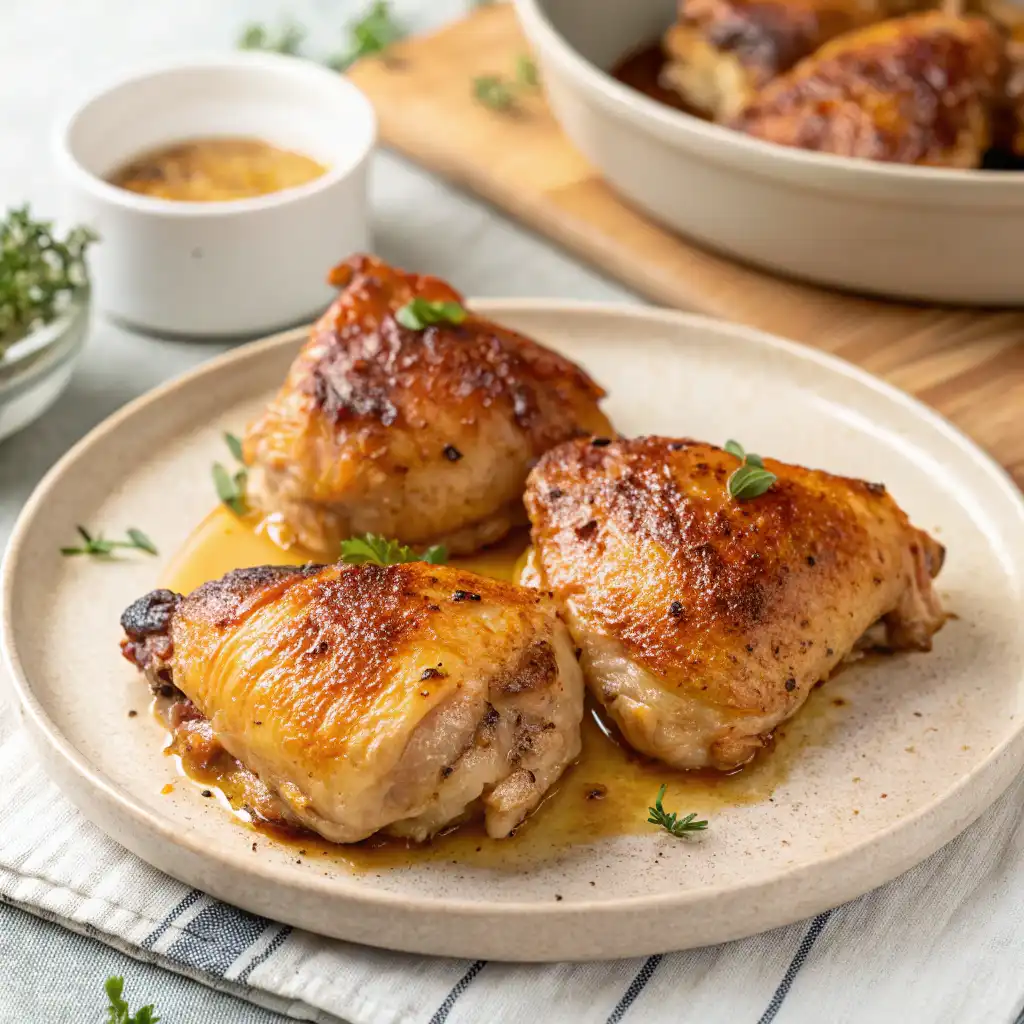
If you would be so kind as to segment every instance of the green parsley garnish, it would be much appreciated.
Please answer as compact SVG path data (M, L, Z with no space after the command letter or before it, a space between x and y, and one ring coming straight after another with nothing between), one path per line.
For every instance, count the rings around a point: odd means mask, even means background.
M535 61L528 55L524 54L517 57L514 80L511 81L500 75L481 75L472 79L472 90L474 98L489 109L506 112L515 106L518 95L523 92L535 90L539 87L539 76Z
M368 533L360 537L353 537L341 543L341 561L349 564L358 565L370 563L383 566L421 561L433 564L446 564L448 553L444 545L434 545L418 555L412 548L400 544L395 540L390 540L382 536Z
M128 540L119 541L104 539L101 534L93 535L79 524L76 528L83 541L82 547L63 547L59 550L63 556L89 555L94 556L109 556L117 549L127 549L138 550L151 555L158 555L158 550L145 533L135 528L128 528L127 533Z
M659 790L653 807L648 807L649 815L648 822L661 827L675 837L684 837L693 833L706 830L709 824L707 820L694 821L696 814L692 813L680 819L675 812L666 812L661 804L668 786L663 784Z
M277 32L272 32L260 23L251 23L245 27L238 41L238 48L245 50L255 50L297 56L302 43L306 36L306 30L290 19L285 21Z
M344 52L326 58L320 62L335 70L342 71L361 58L382 53L393 43L404 35L404 29L394 18L388 0L375 0L368 12L347 26L349 40ZM283 22L276 32L259 23L251 23L244 28L238 40L239 49L273 52L311 59L300 50L308 32L302 27L290 19Z
M516 70L516 78L518 83L523 87L529 89L534 89L539 87L539 75L535 61L528 55L524 54L517 57Z
M85 227L74 228L61 240L55 236L52 222L34 220L27 205L9 210L0 226L0 359L6 348L25 337L35 329L51 322L64 312L72 295L88 285L88 273L85 258L86 249L98 237Z
M232 455L241 465L232 475L220 462L215 462L212 467L212 475L219 500L238 516L244 516L249 510L246 497L247 471L243 463L242 444L238 436L226 432L223 439Z
M388 0L375 0L369 11L361 18L349 24L348 29L350 40L349 47L342 53L326 60L328 66L336 70L345 70L356 61L365 57L382 53L393 43L404 35L404 29L393 17Z
M729 439L724 446L724 450L741 460L741 465L731 475L728 480L729 495L737 500L749 500L764 494L777 481L777 476L764 468L763 460L759 455L747 452L737 441Z
M507 110L513 106L515 98L514 91L511 85L499 76L493 75L482 75L472 79L473 97L482 104L492 110L501 111Z
M150 1004L139 1009L135 1015L129 1015L129 1005L123 998L124 977L112 976L105 981L104 988L109 1001L106 1024L156 1024L161 1019L156 1015L154 1005Z
M396 311L395 318L399 324L410 330L420 331L431 325L446 324L458 325L464 322L468 315L465 309L460 303L452 301L431 301L418 296Z

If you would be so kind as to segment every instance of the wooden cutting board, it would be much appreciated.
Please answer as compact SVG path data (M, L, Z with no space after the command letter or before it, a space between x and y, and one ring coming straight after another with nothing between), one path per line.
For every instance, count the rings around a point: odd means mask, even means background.
M824 349L863 366L932 405L990 451L1024 487L1024 313L931 308L858 298L781 279L725 259L684 240L644 218L616 196L562 134L540 93L522 99L512 112L494 112L472 98L471 80L478 75L514 76L516 59L528 50L509 4L483 5L466 18L432 34L396 43L385 59L366 59L351 70L351 78L370 96L379 116L383 143L454 182L474 192L655 302L745 323Z

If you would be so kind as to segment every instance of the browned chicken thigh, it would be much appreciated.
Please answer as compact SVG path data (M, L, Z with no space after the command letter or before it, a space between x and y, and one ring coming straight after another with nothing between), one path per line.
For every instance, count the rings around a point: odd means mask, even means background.
M598 403L604 392L578 366L524 336L468 312L461 323L443 322L412 330L395 317L412 299L462 305L462 297L438 278L405 273L369 256L357 256L335 268L330 278L342 293L313 329L276 398L247 432L242 449L249 471L248 498L260 512L276 515L303 545L327 558L336 557L340 541L354 534L378 533L411 545L446 544L451 552L462 555L501 538L513 525L525 522L521 496L528 470L549 447L580 434L609 429Z
M765 467L779 477L765 494L746 500L731 498L727 480L740 464L735 456L705 443L648 437L631 440L572 441L548 453L529 477L526 503L533 526L533 547L524 582L552 592L580 649L587 683L633 748L678 768L733 768L751 759L779 724L799 710L816 683L827 677L871 625L883 619L891 647L925 649L945 619L931 580L943 563L943 548L914 527L882 486L765 459Z
M730 122L734 128L775 143L845 156L900 163L961 168L977 168L993 140L993 116L1001 94L1005 72L1004 40L995 25L983 17L961 18L935 11L882 22L834 39L768 85Z
M832 38L922 5L912 0L902 4L899 0L682 0L678 20L665 34L662 45L668 59L662 74L663 84L679 93L689 107L715 120L727 120L755 98L756 93L776 76L784 72Z
M569 634L546 598L528 590L449 567L417 562L397 565L270 567L238 570L185 596L157 590L134 603L123 615L123 654L144 671L156 688L178 688L207 720L213 737L256 776L276 801L276 809L264 813L311 829L336 842L356 842L380 830L422 841L446 826L480 813L492 838L505 837L522 821L579 753L584 684Z

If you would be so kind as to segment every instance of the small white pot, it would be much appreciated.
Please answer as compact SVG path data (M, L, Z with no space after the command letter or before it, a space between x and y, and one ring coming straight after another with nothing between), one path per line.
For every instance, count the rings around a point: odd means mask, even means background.
M307 61L272 54L240 53L180 61L132 74L86 100L56 129L56 159L66 186L68 222L89 224L101 237L89 255L97 307L131 325L158 332L214 336L253 334L301 321L320 311L334 293L324 282L329 268L351 253L369 248L367 172L376 137L376 116L367 98L342 76ZM172 143L203 137L250 137L305 153L329 167L323 176L302 186L254 198L219 202L182 202L144 196L114 186L104 179L140 153Z

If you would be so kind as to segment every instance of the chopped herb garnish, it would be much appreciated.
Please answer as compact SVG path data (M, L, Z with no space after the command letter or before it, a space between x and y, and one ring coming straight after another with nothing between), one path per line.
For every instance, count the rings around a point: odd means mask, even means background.
M83 541L83 545L76 547L61 547L60 552L65 556L87 555L94 556L109 556L117 549L139 550L151 555L157 555L158 551L151 539L140 530L131 527L127 531L128 540L108 540L100 534L93 535L79 524L76 528Z
M212 467L212 475L219 500L238 516L244 516L249 510L246 498L247 472L243 460L242 443L236 435L229 433L224 433L224 440L231 454L241 465L233 474L219 462L215 462Z
M535 61L528 55L523 54L517 58L516 69L516 79L520 86L529 89L536 89L539 85L539 74Z
M272 32L260 23L251 23L245 27L238 41L239 48L245 50L255 50L297 56L302 43L306 36L306 30L291 20L286 20L277 32Z
M160 1019L155 1012L155 1007L151 1004L140 1008L135 1015L129 1015L129 1005L123 998L123 977L113 976L106 980L104 987L108 1000L107 1020L106 1024L156 1024Z
M764 468L763 458L754 453L747 453L740 443L731 439L724 444L724 450L741 460L741 465L729 476L728 485L730 496L737 500L749 500L764 494L777 481L777 476Z
M226 431L223 436L226 444L234 458L239 462L244 462L243 452L241 439L236 435Z
M0 226L0 359L6 348L25 337L35 329L51 322L64 312L72 295L89 284L85 257L86 249L98 237L85 227L74 228L61 240L56 237L51 222L34 220L27 205L9 210Z
M433 564L443 564L447 562L448 554L444 545L435 545L418 554L411 548L382 536L368 533L360 537L353 537L341 543L341 561L349 564L358 565L370 563L383 566L421 561Z
M649 807L649 815L648 822L661 827L675 837L684 837L693 833L706 830L709 824L707 820L695 820L696 814L692 813L680 819L675 812L666 812L663 807L662 801L668 786L663 784L659 790L653 807Z
M503 111L510 109L514 104L515 96L512 86L498 75L483 75L472 78L472 89L474 98L482 104L492 110Z
M428 326L440 324L450 324L457 325L463 323L468 315L465 309L460 303L452 301L431 301L418 296L396 311L395 318L400 325L414 331L424 330Z

